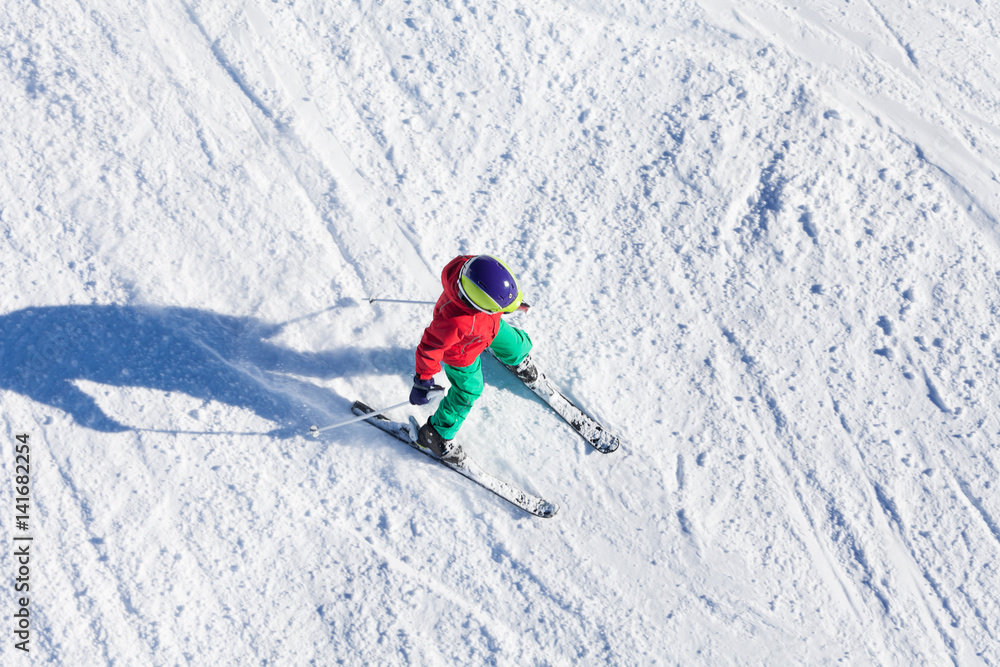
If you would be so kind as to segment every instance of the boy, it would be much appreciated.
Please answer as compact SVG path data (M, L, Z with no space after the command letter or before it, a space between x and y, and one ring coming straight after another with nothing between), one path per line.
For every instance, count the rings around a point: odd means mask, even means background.
M522 303L522 294L510 269L501 261L489 255L455 257L442 270L443 293L435 305L432 323L426 328L416 352L416 371L409 401L414 405L426 405L428 391L441 388L432 379L442 367L452 385L435 412L419 430L418 443L446 461L458 463L464 459L464 451L452 440L483 390L480 356L488 345L501 362L507 365L525 381L533 381L538 373L528 355L532 346L529 336L522 330L512 327L502 320L502 315L518 310L527 311L528 305Z

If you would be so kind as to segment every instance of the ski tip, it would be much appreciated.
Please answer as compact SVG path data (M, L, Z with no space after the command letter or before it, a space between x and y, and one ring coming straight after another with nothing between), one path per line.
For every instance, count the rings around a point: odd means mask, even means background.
M610 443L598 447L598 451L604 454L612 453L618 450L620 443L617 438Z
M559 506L554 503L546 503L540 507L536 515L542 518L550 518L556 515L559 510Z
M612 453L619 449L621 442L620 438L616 435L614 435L607 431L602 430L596 438L590 441L594 448L601 453L606 454Z

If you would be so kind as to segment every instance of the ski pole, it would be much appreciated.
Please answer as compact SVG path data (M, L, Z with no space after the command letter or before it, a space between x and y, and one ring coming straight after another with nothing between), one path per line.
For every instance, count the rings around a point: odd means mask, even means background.
M395 299L385 299L374 296L369 297L369 303L374 304L375 302L386 303L416 304L417 305L436 305L436 301L409 300ZM530 310L530 305L526 303L521 303L517 309L520 312L526 313Z
M310 434L315 436L321 432L337 428L382 414L391 410L410 404L409 400L397 404L386 407L371 413L367 413L338 423L321 427L314 425L310 426ZM440 398L445 394L444 390L432 390L427 393L430 400L436 400Z
M372 304L376 302L391 303L418 304L416 305L435 305L436 301L409 300L395 299L386 299L377 297L373 295L369 299L369 303Z

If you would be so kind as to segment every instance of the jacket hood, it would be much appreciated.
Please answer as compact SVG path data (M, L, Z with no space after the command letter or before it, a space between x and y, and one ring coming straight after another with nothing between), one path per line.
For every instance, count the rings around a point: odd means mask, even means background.
M458 256L447 264L442 271L441 275L443 291L444 295L451 301L452 305L457 307L468 314L472 315L481 314L478 310L466 302L464 298L459 291L458 284L462 268L466 262L474 256Z

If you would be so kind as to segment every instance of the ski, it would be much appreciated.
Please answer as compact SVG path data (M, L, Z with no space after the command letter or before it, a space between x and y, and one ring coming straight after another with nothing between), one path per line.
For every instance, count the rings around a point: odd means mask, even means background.
M364 420L382 430L441 464L455 471L524 511L539 517L549 518L555 515L559 506L519 489L487 472L473 459L467 455L462 462L455 464L440 459L417 443L414 438L414 429L419 428L411 416L411 424L396 422L381 415L375 415ZM352 406L352 412L359 416L374 413L374 409L359 401L355 401Z
M580 408L564 395L558 387L530 360L530 367L520 371L515 367L503 364L534 393L544 401L579 434L601 453L612 453L620 447L620 438L606 429L603 425ZM492 348L487 348L492 355Z

